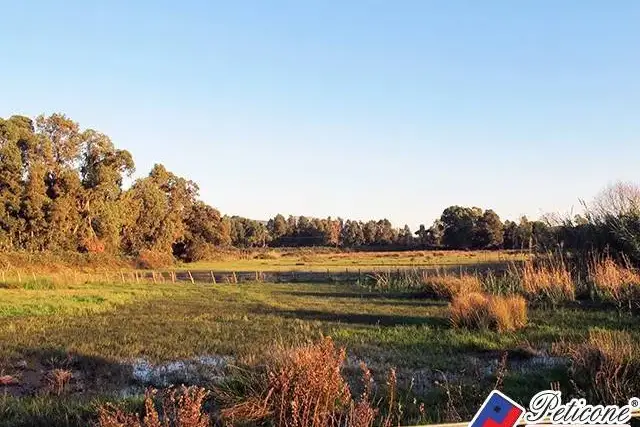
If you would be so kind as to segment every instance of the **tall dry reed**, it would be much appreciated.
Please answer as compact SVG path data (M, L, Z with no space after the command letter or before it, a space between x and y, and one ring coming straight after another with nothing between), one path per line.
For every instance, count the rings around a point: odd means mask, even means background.
M523 263L520 273L522 288L524 295L530 301L546 304L550 304L554 306L566 301L571 301L575 299L576 287L572 279L571 274L563 259L551 259L546 261L535 264L532 260L528 260Z

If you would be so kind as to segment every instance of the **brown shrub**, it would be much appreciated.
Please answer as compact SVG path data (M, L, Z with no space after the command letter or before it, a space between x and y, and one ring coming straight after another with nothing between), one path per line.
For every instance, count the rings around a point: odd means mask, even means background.
M202 388L182 386L178 389L170 389L163 393L161 400L162 413L157 412L153 399L157 393L152 390L147 391L145 398L145 412L144 416L128 413L110 404L105 405L99 408L99 427L209 427L210 419L208 415L204 413L202 406L208 396L208 392Z
M534 265L533 260L526 260L523 265L520 276L523 291L528 300L556 305L564 301L571 301L575 299L575 287L570 272L566 267L562 260L556 261L551 261Z
M603 259L594 259L589 266L589 277L598 295L604 300L612 301L620 308L627 304L631 310L631 303L640 299L640 273L627 266L621 266L608 257Z
M465 274L455 275L444 273L429 274L427 271L422 274L422 284L425 291L434 294L437 298L451 299L460 294L477 293L482 292L482 286L481 282L477 276Z
M136 259L136 267L144 269L158 269L172 266L175 260L171 254L156 251L146 250L142 250Z
M527 325L527 308L526 301L520 296L489 296L479 293L458 294L451 303L451 320L454 326L459 327L465 327L471 329L486 329L495 330L501 332L510 331L514 331Z
M337 425L339 417L350 405L351 397L349 388L340 371L346 356L345 350L336 348L331 338L327 337L319 343L284 352L274 360L273 366L268 369L266 387L256 395L247 397L241 402L223 411L223 416L233 421L252 421L269 420L277 426L328 426Z
M627 332L595 329L589 332L589 337L586 343L575 345L556 344L556 350L568 356L571 361L570 372L577 386L587 393L590 402L605 404L627 404L630 397L640 395L640 347Z

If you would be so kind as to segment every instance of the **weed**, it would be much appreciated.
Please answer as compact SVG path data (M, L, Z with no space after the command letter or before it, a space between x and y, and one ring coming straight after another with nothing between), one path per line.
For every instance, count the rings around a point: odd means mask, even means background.
M58 396L62 395L73 376L71 371L67 369L53 369L46 374L45 379L45 388L47 392L52 393Z
M146 394L144 403L145 413L142 417L137 414L127 412L111 404L102 405L99 410L99 427L209 427L211 418L203 411L203 404L209 394L204 388L182 386L178 389L169 389L162 394L161 401L161 413L157 410L153 400L157 392L149 389Z

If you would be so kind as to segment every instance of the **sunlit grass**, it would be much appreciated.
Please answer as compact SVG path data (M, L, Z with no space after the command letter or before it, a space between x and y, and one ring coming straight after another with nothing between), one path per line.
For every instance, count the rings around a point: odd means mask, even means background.
M454 265L466 265L507 264L511 262L523 261L528 258L527 254L509 251L415 251L393 252L320 252L314 253L288 252L284 250L273 250L266 253L256 252L247 254L243 257L225 256L219 260L198 262L184 265L178 268L184 270L263 271L327 271L338 271L364 269L375 269L420 267Z

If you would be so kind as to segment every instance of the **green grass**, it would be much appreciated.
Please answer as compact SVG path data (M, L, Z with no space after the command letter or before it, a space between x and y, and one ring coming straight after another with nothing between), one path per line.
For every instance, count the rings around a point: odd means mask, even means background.
M244 258L228 256L216 261L203 261L183 265L178 269L185 270L249 271L327 271L342 271L346 269L377 269L440 266L465 265L482 265L505 264L526 259L526 254L509 251L415 251L393 252L303 252L299 251L289 252L282 250L273 250L246 254Z
M401 385L406 385L412 377L421 378L423 389L417 392L420 399L426 400L434 420L442 419L446 396L432 381L438 370L452 380L476 375L496 361L502 351L511 350L526 342L536 349L547 349L556 341L580 342L585 339L590 328L626 329L640 342L636 319L608 311L563 308L551 311L531 310L529 327L516 333L475 332L453 329L448 322L448 308L445 302L414 299L404 295L388 296L350 285L270 284L217 285L191 284L114 284L97 283L65 286L25 286L0 288L0 373L11 374L15 361L24 360L37 367L54 365L70 353L74 355L73 369L86 373L84 393L59 399L36 397L0 400L0 425L35 425L38 412L59 420L48 425L86 425L79 422L95 412L94 400L116 392L128 384L128 372L120 363L142 357L156 363L205 355L229 355L241 362L255 363L265 356L275 344L290 346L317 339L321 334L330 335L341 345L346 346L351 357L366 360L376 375L382 376L387 368L397 366ZM565 371L553 369L532 374L509 372L505 380L505 390L523 399L539 390L543 382L562 379ZM472 398L468 411L476 403Z

